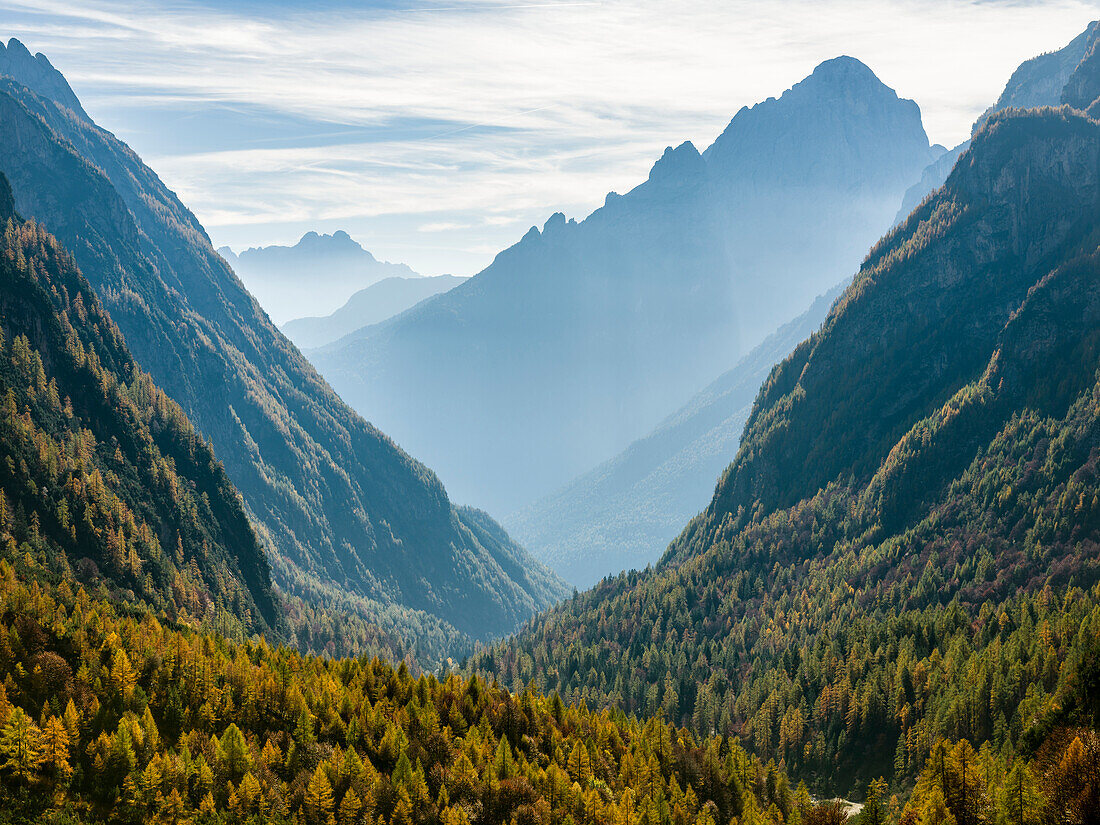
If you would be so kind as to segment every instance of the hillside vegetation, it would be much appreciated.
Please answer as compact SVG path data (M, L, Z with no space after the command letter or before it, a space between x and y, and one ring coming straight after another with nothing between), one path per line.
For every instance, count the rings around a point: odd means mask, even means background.
M290 822L320 825L364 823L466 825L473 823L645 823L649 825L712 825L732 822L788 822L812 807L805 788L793 789L774 764L763 764L729 739L701 739L656 719L642 723L614 711L593 712L526 689L515 695L475 677L416 677L379 659L321 659L259 642L235 644L108 604L63 581L54 590L23 579L5 558L0 569L0 823L42 818L52 822Z
M8 182L0 175L0 221L4 226L0 265L0 527L8 536L10 553L17 549L48 567L73 572L91 587L103 587L120 597L143 602L170 615L212 622L224 632L285 632L283 616L272 591L268 564L239 498L207 442L196 433L182 411L134 363L119 332L68 255L40 225L22 222L14 212Z

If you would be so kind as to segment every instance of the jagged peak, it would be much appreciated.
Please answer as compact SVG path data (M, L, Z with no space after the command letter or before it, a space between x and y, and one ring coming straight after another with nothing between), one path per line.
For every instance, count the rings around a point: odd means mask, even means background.
M1088 110L1100 97L1100 24L1094 22L1085 33L1086 41L1084 55L1066 82L1060 98L1061 102L1081 110Z
M922 126L919 106L913 100L902 98L861 61L848 55L842 55L819 63L812 73L785 91L779 98L771 97L750 107L742 106L723 132L702 155L707 162L721 158L736 165L742 140L762 140L760 130L791 129L793 116L819 119L823 111L869 123L876 128L887 118L893 128L901 130L905 139L922 140L927 146L927 139Z
M786 91L780 98L780 103L800 102L808 98L829 103L842 100L858 100L874 98L896 101L901 100L894 90L888 86L862 61L847 55L842 55L819 63L810 75Z
M64 76L53 66L45 55L39 52L32 56L30 50L17 38L11 37L6 46L0 43L0 75L8 76L37 94L71 110L85 119L89 119Z
M344 230L338 230L331 234L324 234L313 231L306 232L296 244L294 248L304 248L353 249L367 251Z
M24 56L29 60L31 57L31 53L21 41L14 37L9 39L7 46L7 50L14 52L16 56Z
M693 179L705 171L705 163L700 153L691 141L685 141L675 148L667 147L662 156L652 167L649 177L649 181L662 182L670 181L681 182Z
M559 211L552 214L546 221L542 230L543 234L565 227L567 223L566 215Z
M808 79L816 79L821 82L845 84L864 83L883 85L881 81L869 67L858 59L847 55L841 55L822 62L816 66Z

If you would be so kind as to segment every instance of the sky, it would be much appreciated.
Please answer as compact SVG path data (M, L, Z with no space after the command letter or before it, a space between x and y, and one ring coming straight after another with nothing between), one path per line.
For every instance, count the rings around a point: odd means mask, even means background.
M1077 0L653 0L570 2L502 0L386 0L372 3L227 0L215 3L0 0L0 36L17 37L63 72L93 119L131 145L197 215L216 244L234 247L294 243L304 232L345 230L381 259L406 263L422 273L472 275L556 210L580 219L603 203L607 191L625 192L642 181L665 147L690 139L702 150L713 141L740 107L780 94L825 60L843 53L859 58L900 95L918 101L931 140L951 147L967 137L973 120L996 99L1013 69L1028 57L1061 47L1100 15L1100 3Z

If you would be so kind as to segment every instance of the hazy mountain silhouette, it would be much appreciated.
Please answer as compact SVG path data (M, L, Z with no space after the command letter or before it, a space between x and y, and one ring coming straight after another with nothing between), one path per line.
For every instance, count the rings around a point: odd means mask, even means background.
M406 265L379 261L341 229L332 235L308 232L293 246L251 247L236 255L228 246L217 249L276 324L282 324L291 319L328 314L342 305L356 292L386 278L415 278L419 275Z
M644 438L637 440L621 453L558 491L506 518L506 527L531 553L576 587L590 587L603 577L627 569L640 569L657 561L687 522L710 500L717 479L737 450L740 436L760 386L775 365L822 324L832 303L842 290L838 287L816 300L807 311L778 330Z
M300 317L283 324L279 329L303 350L323 346L367 326L378 323L405 311L425 299L449 290L464 282L466 278L449 275L428 277L404 278L398 277L386 278L352 295L344 305L331 314L320 317Z
M614 458L551 495L507 518L507 526L530 550L575 584L586 585L621 569L640 568L656 560L681 527L711 494L715 478L736 451L755 387L749 387L750 398L723 393L722 386L747 386L766 377L768 356L777 364L812 330L806 325L811 319L815 328L829 308L818 303L801 317L765 341L737 367L669 419L667 423ZM1014 72L998 102L975 124L975 129L996 110L1012 107L1048 105L1067 99L1063 90L1072 75L1081 81L1082 89L1070 103L1092 100L1084 71L1075 71L1095 41L1092 26L1062 50L1030 60ZM945 153L925 169L921 180L908 191L896 221L901 223L928 193L943 183L970 141ZM700 441L690 423L712 420L719 411L727 413Z
M459 499L475 500L502 514L533 501L620 451L652 428L764 338L849 273L892 218L901 195L933 157L915 102L900 99L860 62L844 56L821 64L812 75L782 95L741 111L703 156L689 142L667 150L643 183L624 196L609 194L604 205L580 224L557 213L467 282L393 319L311 354L313 360L344 397L436 468Z

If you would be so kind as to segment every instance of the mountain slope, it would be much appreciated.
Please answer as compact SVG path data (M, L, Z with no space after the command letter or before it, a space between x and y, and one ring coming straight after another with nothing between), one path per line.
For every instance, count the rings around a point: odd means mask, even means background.
M412 278L389 277L356 292L336 311L324 317L297 317L280 326L281 331L303 350L327 345L364 327L384 321L412 307L421 301L451 289L464 282L465 278L448 275Z
M406 628L406 643L419 624L437 635L449 626L470 637L482 638L505 634L564 591L559 582L540 589L533 578L512 580L495 558L519 551L505 538L487 547L468 517L452 506L437 477L345 406L298 352L274 327L213 248L197 220L127 146L74 111L10 79L0 77L0 168L12 180L18 211L43 223L68 247L124 335L135 357L208 437L244 500L262 540L271 546L274 578L286 589L315 603L354 608L385 626Z
M473 663L508 684L535 683L593 703L614 702L630 712L664 712L699 729L735 733L821 785L881 774L912 777L941 735L1013 748L1038 714L1055 708L1062 663L1090 639L1081 635L1081 615L1054 638L1051 614L1075 604L1090 616L1089 590L1100 581L1100 253L1100 123L1067 109L998 113L980 129L943 188L875 248L822 327L774 370L758 396L736 459L723 476L710 506L687 527L654 571L617 577L543 615L526 633Z
M23 223L15 213L9 184L0 174L0 224L6 225L0 264L0 387L5 425L0 428L0 530L10 551L20 544L27 556L48 570L74 569L88 587L108 585L123 598L142 600L174 617L216 621L221 628L282 633L284 622L272 591L269 566L240 500L208 443L197 435L182 412L132 360L121 335L66 252L39 224Z
M985 120L997 112L1010 108L1034 108L1044 106L1056 106L1063 102L1062 93L1069 79L1088 51L1092 49L1098 35L1100 22L1094 22L1062 49L1041 55L1024 62L1013 73L995 104L985 111L974 124L973 131L977 130ZM969 145L968 139L946 153L926 168L919 181L907 190L895 219L895 224L902 222L929 194L945 182L955 163Z
M778 330L643 439L634 442L624 452L572 482L568 486L507 518L506 527L531 553L577 587L590 587L603 577L627 569L640 569L658 560L689 519L701 509L713 494L716 480L734 455L756 394L773 366L820 326L841 289L837 288L816 300L807 311Z
M889 222L904 191L933 157L916 106L883 85L866 66L849 57L821 64L811 76L779 97L742 110L703 156L689 142L665 152L646 181L624 196L609 194L604 205L579 224L557 213L466 283L394 319L311 354L312 360L347 400L437 469L458 499L471 499L504 513L547 494L643 436L761 340L848 274Z
M291 319L333 312L358 291L387 278L418 278L418 274L406 265L379 261L344 231L337 231L331 235L308 232L293 246L250 247L237 255L227 246L217 250L230 264L247 288L274 321L280 325Z
M1010 108L1033 108L1057 104L1068 81L1094 43L1098 23L1094 22L1062 49L1037 56L1021 64L1007 81L1005 88L993 107L978 121L978 126L993 113Z

